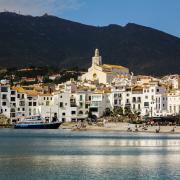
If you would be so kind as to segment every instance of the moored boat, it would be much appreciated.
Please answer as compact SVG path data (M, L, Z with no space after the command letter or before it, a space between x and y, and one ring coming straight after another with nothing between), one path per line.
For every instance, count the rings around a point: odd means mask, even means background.
M61 122L58 121L57 118L55 120L54 118L52 122L48 122L43 119L42 117L38 116L31 116L33 117L26 118L26 119L15 124L14 123L14 128L17 129L58 129L60 127L61 123Z

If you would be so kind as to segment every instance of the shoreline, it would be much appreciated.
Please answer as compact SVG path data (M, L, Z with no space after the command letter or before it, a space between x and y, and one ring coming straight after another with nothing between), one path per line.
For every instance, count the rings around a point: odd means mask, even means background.
M63 126L63 124L60 128L65 130L78 131L96 131L107 132L111 132L116 131L114 132L129 133L137 133L135 134L141 133L148 134L148 133L152 134L180 134L180 126L160 126L160 131L157 133L156 130L157 128L158 130L159 126L149 126L147 130L142 130L142 128L141 127L137 128L138 130L139 131L135 131L136 127L135 128L135 124L121 123L107 123L105 126L89 125L86 126L86 128L79 128L79 129L74 126L74 124L70 124ZM131 131L127 131L128 127L129 127L133 130ZM174 132L172 132L172 129L174 129Z
M12 125L0 125L0 129L8 128L12 128L14 126Z
M116 132L133 134L144 133L142 134L167 134L171 135L176 134L180 134L180 126L160 126L160 127L160 131L157 133L156 131L159 127L159 126L148 126L146 131L141 129L143 128L138 126L142 126L137 124L138 128L137 127L138 131L136 131L136 125L134 124L132 124L119 122L116 123L107 123L103 126L98 126L97 124L91 125L86 125L86 127L84 128L77 128L77 123L65 123L61 125L59 129L68 130L76 132L84 131L105 132ZM0 125L0 129L4 129L11 128L13 127L10 125ZM127 131L128 128L131 128L132 131ZM174 129L174 132L172 132L172 129Z

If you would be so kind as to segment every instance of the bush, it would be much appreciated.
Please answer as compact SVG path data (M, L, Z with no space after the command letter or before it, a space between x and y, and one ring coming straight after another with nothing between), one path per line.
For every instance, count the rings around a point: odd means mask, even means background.
M97 126L102 127L104 126L103 122L99 122L98 121Z
M145 122L141 120L140 120L129 120L129 123L132 124L141 124Z

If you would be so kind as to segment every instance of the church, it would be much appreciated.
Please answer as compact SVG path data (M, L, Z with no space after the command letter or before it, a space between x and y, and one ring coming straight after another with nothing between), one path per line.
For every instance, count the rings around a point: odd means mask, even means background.
M106 64L102 64L102 58L99 53L99 50L97 49L96 48L94 57L92 57L92 65L88 70L88 72L82 75L81 80L84 81L88 80L93 81L97 81L98 83L107 84L107 83L110 84L113 80L113 79L123 75L124 76L128 76L129 74L129 69L125 67L117 65Z

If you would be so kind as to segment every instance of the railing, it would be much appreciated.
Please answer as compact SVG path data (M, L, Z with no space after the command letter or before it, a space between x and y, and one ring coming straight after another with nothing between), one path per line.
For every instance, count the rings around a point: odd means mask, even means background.
M125 103L125 107L128 107L132 105L129 103Z
M76 103L70 103L70 107L77 107Z

